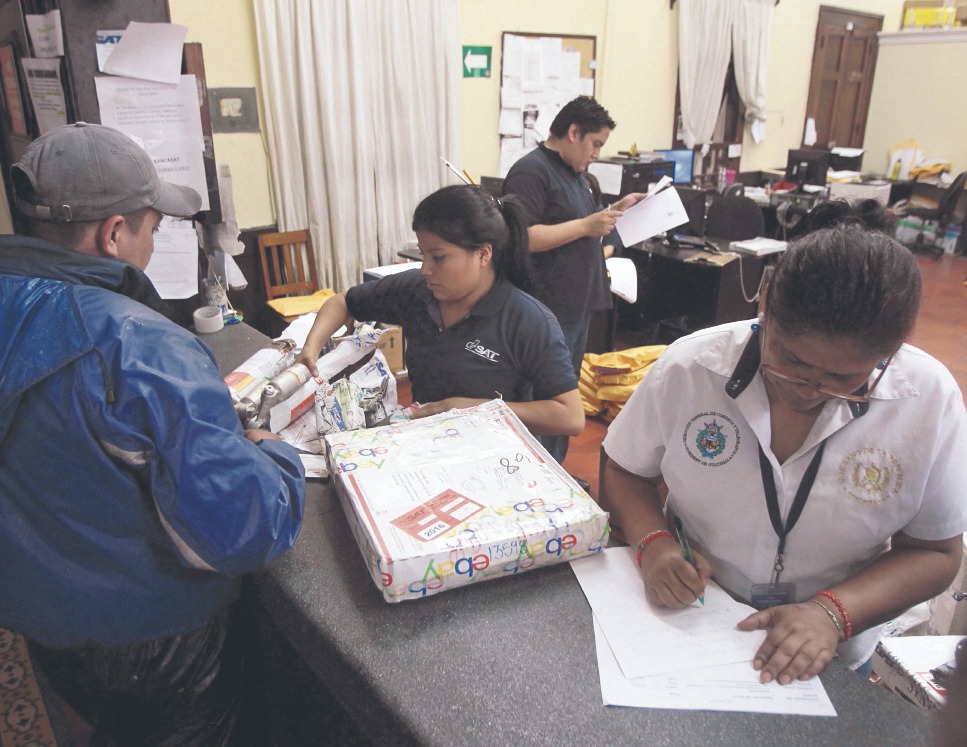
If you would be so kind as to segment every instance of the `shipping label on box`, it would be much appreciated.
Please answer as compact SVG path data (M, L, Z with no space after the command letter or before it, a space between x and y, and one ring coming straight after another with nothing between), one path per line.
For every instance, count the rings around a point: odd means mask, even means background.
M502 401L496 400L478 406L396 424L326 436L331 470L341 502L375 584L389 603L414 599L479 581L502 578L546 565L573 560L602 550L608 538L608 516L565 472Z

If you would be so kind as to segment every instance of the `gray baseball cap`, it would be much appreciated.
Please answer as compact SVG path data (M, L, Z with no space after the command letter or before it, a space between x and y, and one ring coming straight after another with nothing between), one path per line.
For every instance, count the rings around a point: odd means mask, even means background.
M10 168L16 206L23 214L40 220L61 223L102 220L115 215L126 215L150 206L169 216L190 217L201 208L201 198L197 191L189 187L176 185L161 180L148 153L128 135L107 126L78 122L56 128L44 134L29 145L18 162Z

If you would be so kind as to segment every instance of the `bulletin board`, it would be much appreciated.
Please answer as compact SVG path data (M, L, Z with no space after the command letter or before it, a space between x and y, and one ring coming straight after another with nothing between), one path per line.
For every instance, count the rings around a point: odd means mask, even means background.
M579 95L595 96L596 37L514 32L503 32L502 37L501 70L501 102L498 129L500 144L499 176L504 177L512 164L547 138L550 124L562 106Z

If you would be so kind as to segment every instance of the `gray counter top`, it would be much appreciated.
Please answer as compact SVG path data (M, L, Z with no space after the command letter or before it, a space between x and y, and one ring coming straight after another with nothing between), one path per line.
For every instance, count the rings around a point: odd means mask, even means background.
M526 744L771 745L922 745L927 742L930 722L926 714L834 662L821 676L838 714L836 718L604 707L601 702L590 608L569 566L565 564L459 588L423 599L388 605L373 584L333 489L328 483L309 482L305 520L295 548L275 561L258 579L259 593L267 613L319 679L324 682L369 739L380 745ZM267 339L247 332L244 325L204 337L228 372Z

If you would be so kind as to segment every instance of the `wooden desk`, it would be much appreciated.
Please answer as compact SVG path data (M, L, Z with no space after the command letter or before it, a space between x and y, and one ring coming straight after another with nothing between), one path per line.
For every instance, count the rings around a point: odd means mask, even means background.
M625 249L624 256L632 259L638 272L638 300L635 304L619 303L619 328L640 337L642 344L672 342L668 337L676 325L667 320L675 320L682 331L689 331L728 322L755 317L758 305L745 299L754 295L769 259L744 255L723 265L696 263L687 260L703 253L699 249L688 247L674 248L657 239L652 239ZM709 238L721 250L727 251L729 241Z
M276 560L256 581L262 607L322 684L335 696L373 745L608 744L686 745L707 744L744 746L925 744L930 727L928 715L834 662L821 677L839 716L835 718L604 707L601 701L590 609L569 565L560 565L454 590L416 601L387 605L373 585L336 496L328 483L309 483L305 519L295 548ZM204 337L225 374L268 340L241 324ZM294 710L312 714L312 687L292 694L305 700ZM327 735L320 732L317 743L327 743Z

